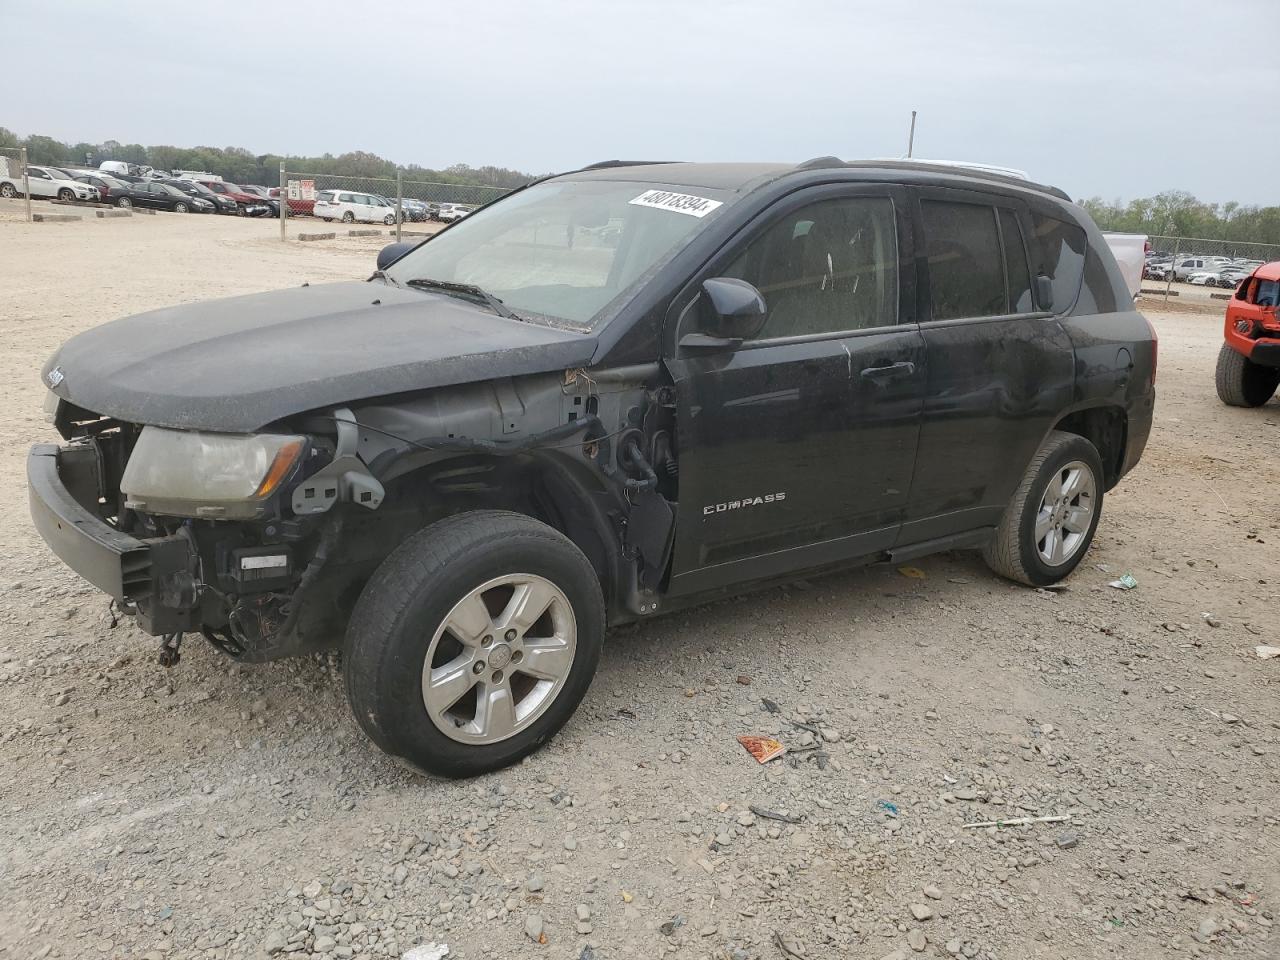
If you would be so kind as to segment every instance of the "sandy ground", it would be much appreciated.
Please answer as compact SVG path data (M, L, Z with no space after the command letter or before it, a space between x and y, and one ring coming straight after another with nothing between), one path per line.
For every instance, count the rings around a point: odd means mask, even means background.
M155 665L156 643L125 624L111 628L104 599L59 565L29 526L23 468L27 445L54 438L41 416L40 365L63 338L113 317L177 302L369 274L380 238L280 244L274 224L194 215L29 226L0 208L0 519L6 532L0 552L0 958L397 957L416 944L448 943L454 957L643 958L1122 958L1280 955L1280 814L1280 660L1259 660L1255 645L1280 642L1273 586L1279 579L1280 401L1255 411L1224 408L1212 391L1221 320L1213 313L1149 312L1161 336L1157 422L1143 463L1108 499L1093 552L1060 593L1026 590L994 578L970 553L924 558L918 580L886 567L836 574L615 632L580 712L551 746L516 768L464 784L419 780L371 748L349 718L334 657L241 668L197 642L171 672ZM734 741L738 733L775 734L796 749L813 740L822 745L759 768ZM967 831L970 821L1069 814L1069 823ZM1106 584L1127 571L1140 585L1127 593Z

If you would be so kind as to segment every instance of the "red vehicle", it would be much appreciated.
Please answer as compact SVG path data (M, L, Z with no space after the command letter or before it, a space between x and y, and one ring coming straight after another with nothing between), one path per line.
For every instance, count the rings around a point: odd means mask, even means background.
M202 180L194 181L199 183L215 193L225 196L233 200L237 205L237 213L241 216L260 216L270 213L270 208L261 197L245 191L236 184L224 181Z
M1260 266L1240 284L1228 305L1225 321L1225 341L1220 351L1216 371L1216 387L1220 399L1228 405L1254 407L1263 405L1274 395L1280 383L1280 317L1276 311L1280 298L1280 260Z
M313 215L315 199L309 199L287 199L288 209L290 215L304 215L309 216ZM270 197L278 201L282 195L281 187L271 187L268 191Z

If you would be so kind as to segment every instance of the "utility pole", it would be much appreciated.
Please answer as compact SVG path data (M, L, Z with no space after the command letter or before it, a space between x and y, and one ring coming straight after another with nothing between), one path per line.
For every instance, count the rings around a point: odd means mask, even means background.
M917 111L912 109L908 147L907 158L911 158L913 154L914 135L916 123Z

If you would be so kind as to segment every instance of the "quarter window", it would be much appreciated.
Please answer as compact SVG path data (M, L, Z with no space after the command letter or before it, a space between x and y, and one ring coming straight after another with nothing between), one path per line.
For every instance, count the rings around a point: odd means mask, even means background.
M769 314L757 340L855 330L892 325L897 322L898 250L893 202L887 197L866 197L824 201L806 206L775 223L754 239L722 274L752 283L764 296Z
M996 210L992 206L922 200L921 205L931 292L932 319L937 320L997 316L1009 313L1001 240L997 230Z
M1053 310L1058 313L1068 309L1075 303L1083 275L1086 244L1085 233L1080 227L1055 218L1032 212L1031 216L1034 233L1031 249L1035 273L1050 278L1053 292Z

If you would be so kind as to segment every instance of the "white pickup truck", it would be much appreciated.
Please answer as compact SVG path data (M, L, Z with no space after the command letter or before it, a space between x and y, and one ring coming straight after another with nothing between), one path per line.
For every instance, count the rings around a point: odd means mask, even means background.
M1148 240L1147 235L1128 234L1104 232L1103 236L1115 257L1131 295L1136 297L1140 289Z
M27 164L27 180L32 198L58 199L66 201L77 200L96 201L99 197L97 189L88 184L73 180L60 170ZM0 157L0 197L13 198L22 195L24 190L22 173L19 164Z

